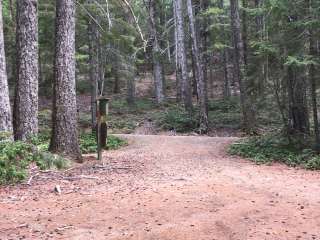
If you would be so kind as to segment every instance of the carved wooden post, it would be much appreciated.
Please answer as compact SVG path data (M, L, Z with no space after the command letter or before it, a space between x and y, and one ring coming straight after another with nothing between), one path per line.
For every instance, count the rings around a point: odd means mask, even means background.
M98 156L98 160L102 160L102 150L106 148L107 146L107 121L108 109L108 105L109 99L105 97L98 97L97 100L97 125L97 144Z

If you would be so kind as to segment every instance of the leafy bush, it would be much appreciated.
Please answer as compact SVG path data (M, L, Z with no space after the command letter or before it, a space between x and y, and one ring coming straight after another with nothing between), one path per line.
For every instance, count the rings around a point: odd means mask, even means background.
M126 146L128 144L127 141L124 140L115 136L111 135L109 135L108 138L107 145L107 149L110 150L114 150L118 149L123 146Z
M9 182L17 182L23 180L27 174L26 170L28 166L31 162L36 160L34 155L32 152L32 147L29 145L22 142L0 142L0 183L3 184Z
M30 164L34 163L41 169L57 168L58 169L66 168L70 164L67 160L59 156L52 154L48 152L44 152L39 148L33 144L19 141L16 142L9 141L5 142L0 142L0 184L13 183L19 182L25 179L28 173L27 170Z
M0 131L0 142L3 141L5 141L11 138L12 136L12 132L10 132Z
M310 159L304 164L305 168L312 170L320 170L320 156L315 156Z
M70 164L70 162L59 155L53 154L47 151L49 144L50 136L50 132L44 132L35 137L31 138L30 142L23 142L19 141L15 142L11 141L0 141L0 184L15 183L22 181L28 176L28 168L31 164L35 164L42 170L55 168L58 169L66 169ZM82 153L91 153L96 152L97 149L95 135L91 134L82 134L80 137L80 146ZM107 149L117 149L127 144L126 141L117 137L109 135L108 140Z
M320 170L320 156L315 152L311 149L303 149L299 148L296 144L289 143L287 139L281 135L278 134L274 135L269 135L257 137L254 137L239 141L231 145L228 152L232 155L236 155L254 160L256 163L261 164L272 163L270 162L277 161L282 162L290 166L302 166L308 169L316 170Z
M93 153L97 151L96 136L93 134L82 134L80 138L80 146L82 153L86 154L91 153ZM126 145L127 145L127 142L124 140L115 136L110 135L108 136L107 145L107 149L110 150L114 150Z
M43 131L36 136L31 138L30 140L31 144L35 145L41 151L47 151L49 147L50 137L50 132L48 131Z
M82 153L84 154L96 152L97 150L96 138L95 135L91 134L81 134L80 139L80 148Z
M163 113L161 113L156 121L158 126L166 130L174 130L178 132L187 132L196 130L198 126L198 122L196 118L197 114L192 114L192 116L189 116L189 115L182 106L171 106Z

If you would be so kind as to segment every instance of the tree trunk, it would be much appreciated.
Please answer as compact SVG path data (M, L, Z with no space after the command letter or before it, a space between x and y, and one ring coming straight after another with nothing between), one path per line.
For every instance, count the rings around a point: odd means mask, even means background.
M259 95L263 95L264 91L264 87L266 82L266 61L268 61L268 57L263 57L265 58L261 60L262 62L263 63L259 64L256 66L257 70L258 73L262 73L257 75L258 78L257 89ZM256 32L255 35L256 41L261 41L261 43L264 39L263 22L263 17L259 15L255 17L255 28ZM255 0L254 3L255 8L260 8L261 6L261 0Z
M244 61L245 69L247 69L248 63L248 32L247 19L247 15L246 10L243 10L242 13L242 32L243 50L243 57ZM242 0L242 4L243 8L247 8L248 7L247 0Z
M98 94L99 72L99 59L97 43L99 33L96 24L93 20L90 19L88 25L89 50L89 65L90 69L89 72L90 76L91 92L91 124L92 132L95 132L97 123L96 114L97 103L96 101Z
M199 43L196 32L194 14L193 10L192 1L191 0L187 0L187 6L189 19L190 31L191 32L192 48L193 55L195 62L195 69L197 84L197 89L199 101L200 109L200 131L204 133L208 131L208 109L207 92L205 79L204 74L202 63Z
M229 99L231 95L230 83L229 78L228 61L229 57L228 56L228 52L225 48L223 51L223 61L224 79L224 89L223 93L224 99Z
M125 77L127 77L126 85L127 89L127 94L126 99L129 106L134 106L136 102L136 85L135 81L137 69L135 68L137 68L135 64L135 59L132 58L134 57L128 57L130 58L125 58L126 64L126 72L129 74ZM134 17L132 15L129 8L126 8L125 10L128 23L132 25L133 24L135 23Z
M318 115L317 91L317 83L318 81L317 76L317 72L316 68L314 64L311 64L309 70L309 77L311 89L312 108L313 112L314 130L315 135L316 149L319 153L320 151L320 133ZM314 35L314 30L310 26L309 33L310 54L310 56L317 58L318 53L316 42L316 39ZM313 0L308 0L310 18L314 20L314 17L312 13L313 5Z
M303 66L295 64L287 65L287 74L286 78L287 82L288 108L288 136L290 141L290 137L298 138L300 141L304 141L304 135L310 134L309 117L307 101L307 89L306 68ZM305 43L299 39L301 35L306 31L306 29L295 26L291 31L287 31L285 36L286 44L286 56L294 56L300 52L299 48L303 48ZM303 17L296 14L292 14L288 20L288 24L295 24L299 22ZM304 9L308 10L308 4L305 4ZM308 11L305 11L304 14L307 15Z
M53 124L52 135L50 145L50 150L53 152L59 153L71 158L75 159L80 162L82 161L79 145L77 123L76 85L75 76L75 2L72 0L56 0L56 25L55 48L54 82L53 97Z
M240 91L240 97L243 116L243 120L244 128L249 134L255 132L256 124L255 118L255 114L252 101L251 100L248 91L248 83L246 77L245 59L243 41L242 37L241 28L239 9L239 4L238 0L230 0L231 14L231 23L234 41L234 51L235 55L234 64L234 76L235 80L239 83Z
M222 52L223 63L224 79L224 84L223 93L224 99L229 99L231 95L230 85L228 69L228 52L226 48L224 48ZM223 38L225 42L226 40L225 28L223 27L224 21L224 17L220 18L220 22L222 25L222 38ZM220 0L219 4L219 8L222 10L224 10L224 0Z
M182 97L185 108L187 112L188 112L191 116L193 107L192 104L192 97L190 79L189 81L188 75L187 58L185 46L185 33L184 28L183 7L182 0L177 0L174 2L175 4L177 20L176 22L177 38L178 46L180 50L179 53L179 64L181 67L181 81Z
M164 87L164 83L163 66L161 60L161 52L160 43L158 38L157 25L157 18L155 6L155 2L154 0L150 0L148 8L149 12L150 27L152 42L152 51L153 67L153 71L155 86L155 92L156 100L158 104L163 102L165 100Z
M120 83L119 72L118 67L119 69L118 63L118 59L115 59L115 61L114 65L115 65L112 69L112 70L114 77L114 82L113 93L115 94L119 94L121 92L120 87Z
M207 91L208 77L208 70L209 60L210 58L207 52L208 52L208 43L209 33L208 29L209 25L209 21L207 16L200 16L201 21L199 21L199 40L200 58L201 60L203 73L205 86L206 91ZM200 7L201 13L205 13L208 9L209 7L210 1L206 0L200 0ZM196 13L196 18L198 17ZM195 26L197 26L197 25L196 23ZM196 27L196 31L197 29L197 27Z
M9 91L7 77L6 66L5 53L4 44L3 27L2 6L2 1L0 1L0 104L0 135L2 131L3 132L10 137L12 134L13 127L12 126L12 122L11 109L9 97ZM0 136L0 138L4 137L5 136Z
M306 99L306 84L303 78L299 73L302 69L296 69L296 67L288 66L288 72L287 77L288 83L287 83L289 103L289 135L302 134L309 134L309 121L307 104Z
M128 69L127 73L128 72L129 73L127 77L127 101L128 105L133 106L135 105L136 91L135 82L136 70L134 65L130 66L129 64Z
M175 30L174 28L175 40L175 64L176 82L176 94L177 102L180 102L182 98L182 94L181 81L182 83L181 74L181 68L180 57L181 53L180 52L180 48L178 39L177 22L176 4L177 3L173 2L174 24L175 28Z
M16 31L17 65L17 79L15 96L14 117L14 134L16 140L24 140L38 133L38 67L39 69L38 60L38 28L37 5L37 0L21 0L17 2L17 27Z

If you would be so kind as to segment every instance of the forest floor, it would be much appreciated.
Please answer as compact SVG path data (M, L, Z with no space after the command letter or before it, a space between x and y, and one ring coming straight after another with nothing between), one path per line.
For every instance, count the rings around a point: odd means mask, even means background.
M320 239L320 173L292 168L277 164L270 166L258 166L249 161L226 155L226 147L237 138L216 138L193 136L157 136L123 135L131 143L121 150L105 152L103 162L97 162L93 156L87 156L85 165L77 165L64 172L42 172L28 180L30 184L0 187L0 239L63 239L154 240L203 240L290 239ZM61 193L54 191L56 185L60 185Z

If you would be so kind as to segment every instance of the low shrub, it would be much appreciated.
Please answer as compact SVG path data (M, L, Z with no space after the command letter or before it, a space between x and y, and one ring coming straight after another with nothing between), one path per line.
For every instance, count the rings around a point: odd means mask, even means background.
M42 170L49 169L64 169L70 166L70 161L58 155L47 152L50 139L50 132L44 132L35 137L31 138L29 142L15 141L17 142L9 141L0 141L0 184L16 183L24 180L28 174L28 169L30 165L34 164ZM94 153L97 149L95 135L91 134L81 134L80 139L80 146L82 153ZM127 145L126 141L115 136L108 135L108 140L107 149L113 150L121 147Z
M93 134L81 134L80 139L80 144L81 152L84 154L93 153L97 151L97 149L96 136ZM125 140L112 135L109 135L107 141L107 149L110 150L114 150L118 149L123 146L127 145L127 141Z
M127 145L128 143L127 141L118 137L111 135L109 135L108 138L107 145L107 149L110 150L115 150L119 149L119 148Z
M139 119L138 119L133 115L129 115L125 117L113 116L111 116L108 120L108 128L113 131L112 132L129 134L133 132L135 132L134 131L138 125Z
M156 121L157 125L161 128L165 130L174 130L181 133L185 132L189 132L197 130L198 126L198 122L196 118L197 114L198 113L193 113L191 117L182 106L174 105L170 107L167 110L160 114L159 115L157 120Z
M35 145L29 143L18 141L15 142L11 141L4 142L0 142L0 184L15 183L19 182L23 180L27 177L28 173L28 168L31 164L35 164L41 169L47 169L51 168L62 169L68 167L69 161L59 156L43 151Z
M248 139L241 140L231 145L228 151L230 155L236 155L247 158L251 159L258 164L268 164L274 161L282 162L290 166L301 166L308 169L316 170L320 170L320 156L316 152L311 149L306 148L302 149L297 145L293 143L289 143L287 139L280 134L272 134L268 135L262 136L248 138Z

